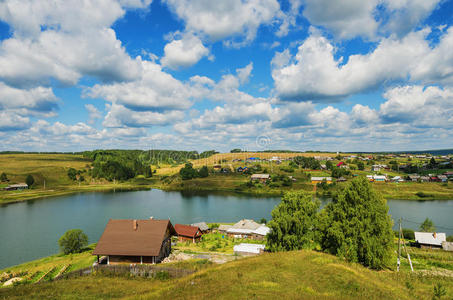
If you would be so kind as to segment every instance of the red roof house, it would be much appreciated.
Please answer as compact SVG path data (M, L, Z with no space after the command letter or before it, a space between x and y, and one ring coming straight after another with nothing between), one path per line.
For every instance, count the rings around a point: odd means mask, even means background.
M337 167L339 167L345 164L343 163L345 162L340 161L337 165Z
M178 237L179 242L180 241L191 241L194 243L199 241L202 235L202 233L199 227L187 225L180 224L176 224L174 227Z

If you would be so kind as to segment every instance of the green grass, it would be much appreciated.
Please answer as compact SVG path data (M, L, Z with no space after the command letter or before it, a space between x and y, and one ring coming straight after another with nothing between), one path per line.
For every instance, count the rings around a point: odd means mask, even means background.
M9 273L16 277L17 274L25 274L19 277L28 277L33 282L41 277L45 273L50 270L53 269L44 279L50 279L57 275L61 268L67 265L69 266L65 272L68 272L91 266L95 260L95 256L91 255L94 248L94 243L85 249L81 253L65 255L63 254L58 254L32 261L19 265L10 267L0 270L0 274Z
M115 298L138 299L301 299L431 299L433 295L433 285L440 283L447 291L447 295L453 295L453 279L447 277L415 274L405 271L398 273L391 271L373 271L356 264L351 264L331 255L310 251L293 251L295 252L267 253L260 256L237 260L221 265L208 265L191 275L177 279L164 280L124 277L113 277L96 275L32 285L19 286L11 288L0 289L0 299L102 299Z
M260 241L248 239L229 238L228 236L220 233L210 233L202 236L202 240L197 243L193 243L189 241L185 242L178 242L175 249L183 251L188 251L192 253L197 252L213 252L229 254L233 254L233 247L241 243L253 243L264 244L266 241Z

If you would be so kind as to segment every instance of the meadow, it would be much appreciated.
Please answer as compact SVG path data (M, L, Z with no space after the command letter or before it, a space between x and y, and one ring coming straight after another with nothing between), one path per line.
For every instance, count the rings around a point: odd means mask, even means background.
M260 256L240 259L220 265L202 264L206 266L194 274L182 278L162 280L123 276L92 275L76 278L50 282L34 285L21 285L11 288L0 289L0 299L105 299L110 298L133 299L274 299L278 297L284 299L433 299L435 287L445 290L446 294L451 296L453 292L453 278L440 274L402 271L398 273L390 270L374 271L327 254L310 251L301 250L292 252L266 253ZM197 262L185 262L186 265L197 265Z

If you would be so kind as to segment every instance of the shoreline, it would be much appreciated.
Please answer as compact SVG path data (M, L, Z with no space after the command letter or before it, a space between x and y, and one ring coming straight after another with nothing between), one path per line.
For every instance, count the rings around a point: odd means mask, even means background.
M287 191L299 190L301 189L266 189L262 190L250 189L248 190L240 188L225 188L213 186L209 187L203 186L198 186L197 188L189 187L180 187L169 185L152 183L144 184L118 183L120 184L91 185L79 186L72 186L66 189L60 188L44 190L30 190L31 194L29 195L17 193L18 197L12 199L0 200L0 206L34 200L39 200L47 198L70 195L80 193L94 192L135 191L154 189L158 189L167 192L206 193L216 193L232 195L247 195L259 197L281 197L283 193ZM387 193L385 189L376 188L383 196L387 200L423 201L446 201L453 200L453 193L450 195L435 195L431 196L427 190L428 196L424 197L420 197L410 193L403 192L399 194ZM332 197L327 195L316 194L312 191L306 191L320 197ZM7 197L13 195L15 194L8 194ZM426 192L422 188L421 192Z

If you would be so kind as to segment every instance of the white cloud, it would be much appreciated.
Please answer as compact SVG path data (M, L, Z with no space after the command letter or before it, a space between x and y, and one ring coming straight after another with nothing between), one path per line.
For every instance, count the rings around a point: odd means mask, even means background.
M110 102L126 106L130 109L138 111L141 110L152 110L157 111L177 109L178 110L188 109L191 105L189 98L190 94L187 87L169 74L162 71L161 66L153 62L147 61L142 61L142 72L140 78L136 81L121 83L116 83L105 85L97 84L92 87L87 88L84 93L84 97L103 98Z
M338 39L350 39L359 36L369 39L376 39L381 33L385 36L396 34L401 37L410 32L436 8L440 0L371 0L367 1L357 0L303 0L304 4L303 15L309 20L312 25L325 27L328 30Z
M239 36L244 39L241 41L230 41L226 44L239 46L252 41L255 37L258 29L261 24L269 24L281 12L279 3L275 0L230 0L222 1L200 0L164 0L172 11L185 22L186 30L207 35L211 40L215 41L231 37Z
M123 16L125 12L120 3L114 0L86 1L69 0L65 1L29 1L8 0L0 3L0 19L12 26L13 36L0 42L0 78L11 85L19 86L41 84L49 84L49 79L54 78L65 84L74 84L84 75L94 76L104 81L119 80L130 80L139 74L139 61L130 58L115 33L110 27L115 21ZM145 7L150 1L129 1L127 6L131 8Z
M303 14L313 25L322 26L332 31L335 36L342 39L346 39L358 36L373 37L378 27L378 23L374 18L373 13L380 0L369 0L365 1L361 0L349 0L345 1L331 0L304 0L304 7Z
M90 104L86 104L85 107L87 110L89 114L89 117L88 124L94 124L98 119L102 118L102 114L101 113L94 105Z
M361 92L377 87L390 80L405 79L424 56L431 51L425 38L428 32L424 30L412 33L400 40L392 38L384 39L378 45L375 50L365 55L353 55L349 56L347 63L343 64L343 56L339 60L334 59L335 47L315 29L299 48L293 60L284 65L288 57L288 53L279 54L274 58L272 74L277 92L282 99L289 100L300 100L305 101L310 100L323 101L321 100L335 101L342 97Z
M391 33L395 33L400 36L403 36L415 28L423 20L430 15L440 2L442 0L385 0L384 3L387 9L388 17L388 22L384 24L383 29Z
M156 125L159 126L163 126L172 124L181 120L184 118L184 113L181 111L175 111L173 110L160 112L146 111L134 111L127 108L121 105L112 104L104 120L103 125L104 127L113 128L140 127L148 127Z
M236 69L237 77L238 78L240 83L242 84L248 82L250 76L253 69L253 61L246 66L247 67Z
M25 117L23 117L10 111L0 111L0 131L11 131L22 130L30 127L30 122L29 118Z
M164 56L161 60L161 64L172 69L184 68L189 67L195 64L204 57L209 55L209 49L207 49L199 38L191 33L184 33L181 38L174 39L164 47Z
M453 128L453 90L448 88L443 89L436 86L429 86L425 88L422 86L417 85L415 86L405 86L393 88L385 92L383 96L387 101L380 105L380 115L384 122L393 123L407 123L415 127L433 128L437 127L444 128Z

